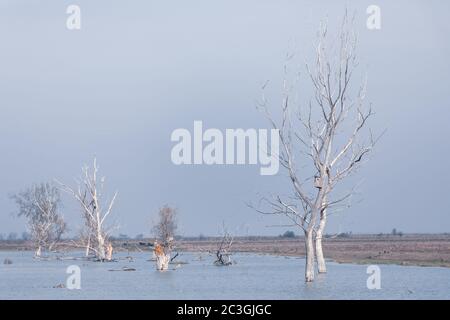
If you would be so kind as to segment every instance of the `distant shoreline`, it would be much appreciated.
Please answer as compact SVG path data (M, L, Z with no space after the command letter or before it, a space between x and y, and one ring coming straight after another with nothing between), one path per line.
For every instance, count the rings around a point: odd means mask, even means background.
M324 251L326 259L341 263L368 264L392 264L410 266L450 267L450 234L406 234L401 236L383 235L352 235L344 237L331 237L324 239ZM236 237L233 246L233 252L269 254L283 256L304 256L305 252L302 238L298 237L293 238L273 237ZM190 238L185 237L177 240L175 251L186 252L215 252L219 239L214 237ZM114 240L113 244L116 251L151 251L149 244L153 243L153 239L144 239L136 240ZM0 251L32 251L33 247L31 242L11 241L0 241ZM78 250L68 246L63 242L56 249L69 251Z

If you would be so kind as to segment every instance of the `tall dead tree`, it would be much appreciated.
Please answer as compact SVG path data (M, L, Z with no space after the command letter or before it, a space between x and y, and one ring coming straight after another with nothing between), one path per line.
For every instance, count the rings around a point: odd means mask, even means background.
M314 64L306 64L307 73L311 82L314 97L307 103L307 107L293 110L293 105L298 105L294 92L297 82L292 83L288 80L289 70L285 65L285 78L283 82L283 97L281 107L281 121L276 121L269 112L267 100L264 95L260 106L275 129L279 130L281 149L279 153L280 163L288 174L293 193L289 198L278 195L270 199L264 198L270 209L261 212L271 214L281 214L287 216L294 225L298 226L305 232L306 262L305 279L308 283L314 279L315 256L317 257L318 272L327 272L322 247L322 240L328 217L331 212L349 200L353 192L344 193L338 196L333 192L338 184L358 168L375 144L372 134L366 127L367 121L373 114L370 107L364 103L366 84L364 80L356 87L351 86L357 64L355 50L357 40L346 14L335 42L329 40L327 25L321 24L315 49Z
M112 211L115 200L117 196L117 191L109 202L103 202L103 194L105 179L104 177L98 179L98 166L95 158L91 169L87 166L82 167L82 176L76 188L72 188L62 183L60 183L62 189L74 197L81 207L82 216L84 221L84 229L82 233L81 243L79 245L86 248L86 253L93 252L96 259L100 261L104 261L112 259L107 251L111 251L111 246L109 239L111 228L106 227L106 221Z
M58 189L50 183L43 183L33 186L24 191L12 196L19 208L17 216L24 216L27 220L28 228L36 248L35 255L40 258L43 249L51 250L67 229L66 223L58 211L61 204L60 194Z
M166 205L159 210L158 219L157 223L153 226L153 232L155 236L158 240L155 244L154 252L156 256L156 264L157 270L163 271L168 269L168 266L171 259L170 257L173 249L174 241L175 234L178 226L177 223L177 211L173 208Z

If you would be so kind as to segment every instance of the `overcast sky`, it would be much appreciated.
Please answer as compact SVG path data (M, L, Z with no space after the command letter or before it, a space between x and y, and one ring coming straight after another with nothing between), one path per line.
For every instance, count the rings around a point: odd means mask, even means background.
M279 234L290 228L276 228L267 226L286 223L285 219L263 216L244 205L248 201L255 201L263 194L289 192L289 182L280 170L280 176L259 176L259 166L175 166L170 159L172 131L177 128L192 129L194 120L202 120L206 128L267 128L268 124L255 109L255 101L259 98L261 84L270 79L269 99L279 102L284 58L291 49L303 59L311 55L313 37L321 20L328 17L332 32L345 9L357 12L356 26L359 37L359 65L368 75L368 100L372 103L377 116L371 126L378 131L387 130L371 159L357 175L360 183L358 198L351 208L330 218L328 232L390 232L394 227L405 232L450 232L450 208L447 202L450 174L447 165L450 154L450 124L449 71L450 41L449 3L444 1L272 1L266 0L116 1L44 1L0 0L0 233L25 231L24 221L13 217L14 204L7 196L37 182L58 179L71 184L80 174L81 166L97 157L102 175L106 175L109 194L119 191L113 219L121 227L120 232L133 236L140 233L149 234L151 221L159 207L167 203L179 209L180 233L184 235L215 235L223 220L238 234ZM78 206L66 195L62 212L75 233L81 224ZM66 9L69 4L78 4L81 9L81 30L69 31L66 27ZM366 9L372 3L381 7L382 30L368 30Z

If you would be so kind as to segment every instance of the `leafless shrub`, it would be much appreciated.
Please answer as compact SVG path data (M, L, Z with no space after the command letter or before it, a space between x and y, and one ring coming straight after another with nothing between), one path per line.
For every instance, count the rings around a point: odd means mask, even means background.
M228 266L233 264L232 259L231 261L232 252L231 252L234 239L234 237L230 235L224 223L223 222L221 233L221 239L218 243L216 253L216 261L213 263L218 266Z
M171 252L172 252L175 234L178 226L177 221L177 211L173 208L166 205L159 210L158 219L157 223L153 226L153 233L158 240L156 241L154 250L156 257L157 270L167 270L170 259Z

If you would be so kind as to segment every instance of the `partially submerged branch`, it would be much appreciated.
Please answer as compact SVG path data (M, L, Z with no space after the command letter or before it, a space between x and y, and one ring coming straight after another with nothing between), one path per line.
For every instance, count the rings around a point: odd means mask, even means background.
M234 237L230 235L226 228L225 224L223 224L221 234L222 232L222 236L217 246L216 255L216 259L214 262L215 265L220 266L229 266L233 264L232 259L231 261L232 252L231 252L234 239Z

